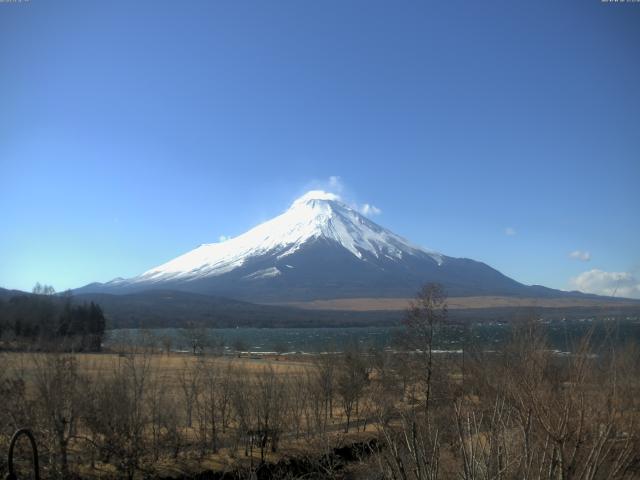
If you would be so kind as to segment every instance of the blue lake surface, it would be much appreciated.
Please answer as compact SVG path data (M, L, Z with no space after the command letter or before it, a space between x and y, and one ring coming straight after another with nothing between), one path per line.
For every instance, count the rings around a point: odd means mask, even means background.
M205 329L208 343L222 343L229 349L241 344L243 349L255 352L293 352L314 353L326 351L342 351L347 345L358 344L362 349L375 348L393 348L398 335L404 331L403 327L391 327L302 328L257 328ZM629 319L618 321L597 320L569 321L559 321L541 324L548 336L550 347L562 351L572 351L580 338L593 328L593 340L596 346L605 342L623 344L628 341L640 342L640 319ZM474 344L489 349L503 344L511 336L511 325L507 323L482 323L462 325L447 325L440 329L435 339L435 349L455 351L462 349L465 345ZM189 350L191 345L190 332L183 329L171 328L148 330L132 329L108 330L105 340L105 346L113 347L119 344L128 344L139 345L146 343L161 344L169 338L172 350Z

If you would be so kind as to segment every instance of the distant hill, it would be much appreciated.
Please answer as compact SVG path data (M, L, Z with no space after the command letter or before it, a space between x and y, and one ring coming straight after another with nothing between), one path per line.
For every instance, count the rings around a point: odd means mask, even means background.
M311 308L307 306L260 305L231 299L177 291L150 290L143 292L119 295L107 294L80 294L75 297L76 302L96 302L103 308L110 328L134 328L183 327L193 325L223 328L246 327L337 327L399 324L403 318L408 299L396 299L389 308L379 304L376 310L359 308L339 302L335 305L321 304ZM514 318L532 316L554 319L571 318L640 316L640 302L626 301L601 303L590 301L567 303L566 299L546 301L537 305L518 299L506 299L501 303L498 299L485 305L457 297L449 299L453 307L449 312L449 317L452 322L473 321L508 321Z
M222 297L211 296L179 291L157 290L148 291L119 295L98 293L78 294L74 296L75 302L86 302L93 301L103 308L110 328L135 327L153 328L162 327L184 327L190 324L213 327L299 327L322 326L350 326L397 323L402 318L402 312L396 311L357 312L349 311L310 311L292 307L259 305Z
M263 305L225 298L180 291L160 290L151 290L119 295L101 293L76 294L73 298L75 304L94 302L101 306L107 320L107 328L163 328L197 326L220 328L251 327L335 327L385 325L394 325L401 322L409 299L354 299L330 301L302 302L291 305ZM509 297L496 298L480 297L450 297L449 320L455 322L478 321L507 321L517 318L534 316L554 319L571 318L640 316L640 302L623 300L600 303L594 300L564 299L548 300L533 304L532 299ZM5 302L15 295L33 295L30 293L0 288L0 299Z
M8 299L16 295L24 295L29 293L18 290L11 290L3 288L0 288L0 299Z

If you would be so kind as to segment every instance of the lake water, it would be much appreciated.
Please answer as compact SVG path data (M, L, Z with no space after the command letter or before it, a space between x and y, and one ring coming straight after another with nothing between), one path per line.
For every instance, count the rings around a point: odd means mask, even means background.
M173 351L189 350L194 336L205 336L207 344L222 343L228 351L236 347L254 352L292 352L315 353L325 351L341 351L348 345L357 344L364 349L393 347L398 334L403 331L403 327L350 327L346 328L258 328L208 329L195 332L182 329L159 329L151 330L125 329L108 331L105 340L105 347L115 347L120 344L131 344L138 345L146 343L161 345L168 340ZM546 331L552 348L561 351L572 351L578 339L592 328L594 329L593 337L596 344L606 341L621 344L631 339L640 344L640 319L609 321L603 320L559 321L542 324ZM510 337L511 325L504 323L482 323L463 325L448 325L440 330L435 340L435 349L452 351L460 350L467 344L481 345L488 350L503 343Z

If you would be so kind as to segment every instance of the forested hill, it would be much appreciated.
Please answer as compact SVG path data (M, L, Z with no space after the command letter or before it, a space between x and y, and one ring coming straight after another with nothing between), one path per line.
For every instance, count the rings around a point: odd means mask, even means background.
M105 317L100 306L94 302L78 303L69 295L56 296L50 287L39 287L34 294L0 289L0 343L3 348L16 349L61 349L79 351L96 351L100 350L106 324Z
M310 311L292 307L261 305L222 297L179 291L150 290L131 294L117 295L100 293L80 294L74 296L76 302L94 302L100 305L104 310L108 328L141 328L186 327L193 325L224 328L245 327L340 327L387 324L397 324L401 320L403 312L376 311L372 312L337 311Z

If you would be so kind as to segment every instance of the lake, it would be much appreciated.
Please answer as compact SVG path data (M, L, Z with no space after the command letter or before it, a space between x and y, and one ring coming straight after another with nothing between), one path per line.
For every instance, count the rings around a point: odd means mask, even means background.
M222 343L228 351L235 347L254 352L290 352L313 353L328 351L342 351L347 345L357 344L362 348L392 348L399 333L403 331L403 327L346 327L342 328L250 328L203 329L196 332L177 328L147 330L133 329L109 330L106 334L104 346L114 348L120 344L138 345L152 343L159 346L168 341L173 351L189 351L194 335L206 336L208 344ZM579 320L546 322L541 324L547 333L551 348L561 351L572 351L578 339L593 328L593 338L596 345L606 341L620 345L631 339L640 344L640 319L629 319L623 320ZM507 323L471 323L464 325L447 325L440 329L435 339L435 348L439 350L455 351L460 350L467 344L480 345L487 350L501 345L510 337L511 325Z

